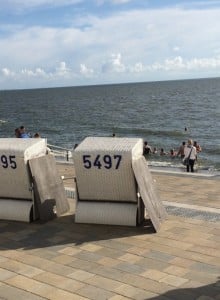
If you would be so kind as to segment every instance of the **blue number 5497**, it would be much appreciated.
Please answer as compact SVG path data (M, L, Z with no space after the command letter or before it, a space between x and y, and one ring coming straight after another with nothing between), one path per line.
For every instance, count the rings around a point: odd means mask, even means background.
M107 169L112 169L110 168L118 169L120 165L122 158L122 156L120 155L112 155L114 156L108 155L104 155L102 156L98 154L93 160L91 157L91 155L83 155L83 163L85 168L88 169L92 168L93 167L100 169L104 168Z

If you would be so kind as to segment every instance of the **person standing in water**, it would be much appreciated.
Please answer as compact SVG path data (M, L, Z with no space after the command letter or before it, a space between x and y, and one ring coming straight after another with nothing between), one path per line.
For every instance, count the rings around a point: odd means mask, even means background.
M184 159L185 159L189 158L189 162L186 166L187 170L187 172L192 171L190 172L194 172L194 167L195 161L197 157L197 153L196 149L193 145L193 141L190 139L189 138L187 146L184 149Z
M184 150L186 145L185 141L183 141L181 147L180 145L179 149L177 153L177 156L181 155L179 156L183 159L185 155L184 154Z

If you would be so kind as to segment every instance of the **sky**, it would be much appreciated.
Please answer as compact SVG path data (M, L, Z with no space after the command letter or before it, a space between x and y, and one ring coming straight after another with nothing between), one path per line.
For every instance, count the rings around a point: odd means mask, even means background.
M220 0L93 0L1 0L0 7L0 90L89 85L135 82L142 82L197 78L220 77Z

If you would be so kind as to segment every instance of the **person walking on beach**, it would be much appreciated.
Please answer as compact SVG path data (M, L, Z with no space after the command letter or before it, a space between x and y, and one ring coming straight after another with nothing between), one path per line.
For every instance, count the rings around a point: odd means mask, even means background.
M196 149L193 145L193 141L190 139L188 140L188 144L184 149L184 159L185 159L189 158L189 162L186 166L187 168L187 172L192 171L190 172L194 172L194 167L195 161L197 157L197 153Z

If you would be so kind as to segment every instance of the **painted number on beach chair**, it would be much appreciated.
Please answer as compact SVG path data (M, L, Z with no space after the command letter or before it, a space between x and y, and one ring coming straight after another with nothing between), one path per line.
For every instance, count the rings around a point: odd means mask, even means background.
M98 154L95 158L96 159L92 160L91 155L83 155L83 163L85 168L88 169L89 169L93 167L100 169L104 168L107 169L112 169L110 168L118 169L120 165L121 159L122 161L122 156L120 155L116 155L110 156L112 155L106 155L102 156Z
M11 155L7 156L5 155L1 155L1 157L0 158L2 167L6 169L10 167L10 168L15 169L17 168L17 165L15 159L16 158L15 155Z

